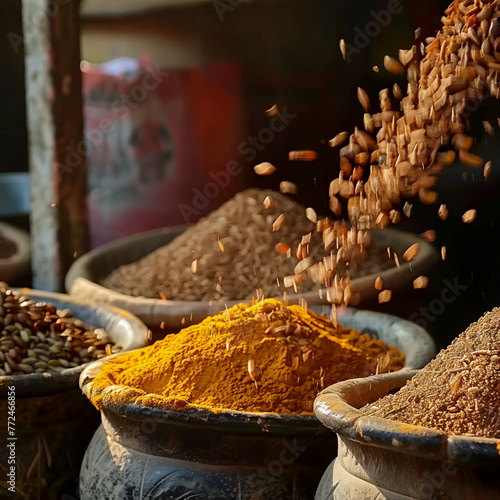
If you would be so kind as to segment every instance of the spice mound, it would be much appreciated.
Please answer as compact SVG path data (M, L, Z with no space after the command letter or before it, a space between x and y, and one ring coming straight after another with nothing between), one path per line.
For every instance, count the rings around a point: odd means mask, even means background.
M69 309L58 310L52 303L30 301L20 293L9 288L7 284L0 282L0 376L58 372L119 352L121 347L114 344L103 329L90 326L75 318Z
M500 438L500 414L498 410L500 406L500 308L496 308L471 325L431 362L417 374L413 378L407 385L394 395L389 395L363 409L368 414L443 431L450 435L463 435L479 437Z
M399 370L404 366L405 354L368 335L339 325L335 327L327 318L295 305L287 306L281 301L269 299L252 305L240 304L166 338L146 348L121 355L106 362L91 384L90 398L97 408L125 403L176 410L192 407L203 408L216 412L226 410L249 412L268 412L284 414L312 414L315 395L327 386L345 379L368 376L377 372Z
M337 221L338 228L325 243L317 227L321 222L315 214L307 216L304 207L280 193L269 190L249 189L240 193L166 245L158 249L136 262L119 267L103 280L103 285L125 295L192 301L209 301L250 300L259 289L264 297L282 297L283 291L293 293L298 287L301 293L321 287L323 279L314 277L312 264L328 256L340 277L355 277L380 272L395 265L387 257L386 248L367 243L347 252L345 248L337 256L335 242L343 241L345 234Z

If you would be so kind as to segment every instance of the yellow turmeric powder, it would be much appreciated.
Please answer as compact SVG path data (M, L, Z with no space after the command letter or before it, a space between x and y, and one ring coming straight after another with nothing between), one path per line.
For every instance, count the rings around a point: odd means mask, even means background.
M251 305L241 304L218 314L140 350L127 353L107 362L93 381L90 395L93 403L99 409L107 404L134 403L145 406L175 409L194 407L216 411L268 412L284 414L309 414L313 412L313 402L317 393L329 385L349 378L364 377L378 372L402 369L406 357L397 350L370 336L339 325L336 329L327 318L295 305L287 306L279 300L268 299Z

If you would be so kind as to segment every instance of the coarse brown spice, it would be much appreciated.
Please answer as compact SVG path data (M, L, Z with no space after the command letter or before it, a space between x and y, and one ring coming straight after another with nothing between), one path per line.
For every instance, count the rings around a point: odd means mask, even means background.
M500 308L496 308L471 325L431 362L414 376L412 380L395 394L387 396L376 402L365 407L363 411L370 415L440 430L450 435L462 435L500 439L500 339Z

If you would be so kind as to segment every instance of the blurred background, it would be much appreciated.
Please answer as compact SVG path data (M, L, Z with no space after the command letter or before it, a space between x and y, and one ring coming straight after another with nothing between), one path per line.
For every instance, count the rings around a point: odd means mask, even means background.
M373 97L398 79L382 67L385 54L397 57L398 49L411 47L418 27L425 36L433 36L440 26L440 19L448 1L419 2L408 0L373 0L369 4L342 0L249 1L235 0L86 0L80 7L81 61L85 140L81 150L68 150L65 167L71 172L86 157L90 245L94 247L134 232L195 221L247 186L278 188L280 180L294 181L299 187L298 201L322 214L328 214L328 186L339 170L338 149L332 150L326 142L338 133L362 124L363 112L355 94L359 85ZM416 233L436 229L436 248L447 247L447 257L434 274L427 290L402 293L386 304L369 303L363 307L389 312L422 323L435 337L441 347L489 309L499 305L499 215L498 102L490 98L471 119L471 132L477 139L477 152L493 163L493 173L486 183L481 172L455 164L445 168L438 183L440 202L449 204L450 216L445 223L437 217L437 206L425 207L413 200L413 216L401 224L403 229ZM26 115L26 82L23 43L8 35L22 32L22 9L21 0L0 0L0 144L2 155L0 174L28 173L28 139ZM26 205L17 200L21 208L0 212L0 219L29 230ZM318 162L288 162L289 150L312 149L319 153ZM267 160L278 167L278 174L267 179L255 176L252 166ZM462 224L461 214L472 207L479 212L474 224ZM272 129L266 110L276 103L282 113ZM487 136L480 122L487 119L497 128L497 136ZM347 60L343 61L338 45L342 37L349 46ZM217 188L203 195L203 188L211 181ZM383 13L392 10L387 22ZM443 290L450 298L443 302Z

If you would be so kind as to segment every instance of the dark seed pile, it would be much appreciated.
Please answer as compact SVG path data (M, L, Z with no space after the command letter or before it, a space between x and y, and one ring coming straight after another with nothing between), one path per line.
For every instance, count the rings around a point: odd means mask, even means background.
M25 374L58 372L81 365L120 351L121 347L113 343L104 330L87 325L73 316L69 309L59 310L52 304L44 302L35 302L9 288L7 284L0 282L0 376Z
M404 387L394 395L389 395L372 404L366 406L363 410L370 415L440 430L452 435L463 435L492 438L500 438L500 308L495 308L473 324L423 369Z
M301 205L277 192L267 190L249 189L240 193L186 231L169 244L160 248L138 261L118 268L103 280L103 286L128 295L193 301L204 300L237 300L250 299L259 289L265 297L281 297L286 289L289 293L310 291L321 286L305 272L298 272L296 267L299 262L297 252L302 245L305 254L301 255L301 263L308 256L312 262L321 261L324 256L336 255L335 241L326 252L322 233L317 231L317 227L322 221L308 209L310 220L306 216L306 210ZM347 254L338 263L334 257L335 265L339 275L353 277L379 272L395 265L388 257L386 249L372 245L364 255Z

